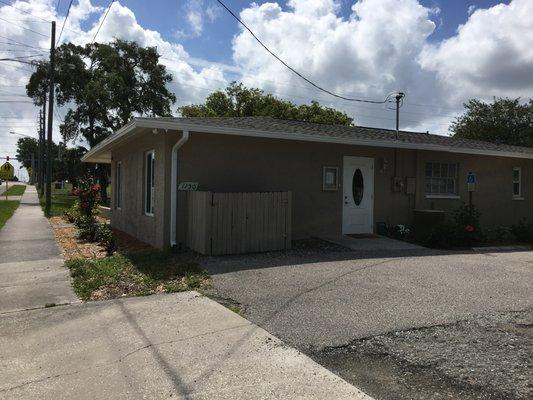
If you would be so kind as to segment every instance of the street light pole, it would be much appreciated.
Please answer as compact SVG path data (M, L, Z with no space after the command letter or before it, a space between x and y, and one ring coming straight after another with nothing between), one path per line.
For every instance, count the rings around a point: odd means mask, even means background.
M56 25L55 21L52 21L51 32L50 64L50 77L49 75L50 84L48 102L48 115L47 146L46 153L47 157L46 174L46 186L45 209L45 214L49 215L51 207L51 198L52 152L52 140L53 118L54 94L55 57L55 35Z

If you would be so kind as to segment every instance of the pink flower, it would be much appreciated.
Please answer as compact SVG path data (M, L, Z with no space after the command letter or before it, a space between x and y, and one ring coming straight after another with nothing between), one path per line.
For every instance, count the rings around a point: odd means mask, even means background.
M469 232L474 232L475 230L475 228L471 225L467 225L465 228L466 231Z

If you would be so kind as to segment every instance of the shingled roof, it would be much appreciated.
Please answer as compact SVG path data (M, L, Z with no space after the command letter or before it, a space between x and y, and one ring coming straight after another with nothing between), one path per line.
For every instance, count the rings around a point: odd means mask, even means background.
M453 147L486 150L491 150L533 154L533 149L529 148L502 144L500 145L483 141L457 138L421 132L400 131L397 138L395 130L368 127L322 124L291 120L286 120L269 117L219 117L199 118L157 118L159 119L201 126L216 126L228 128L249 129L267 132L282 132L315 136L342 138L374 140L385 140L394 142L443 145Z
M270 117L195 117L189 118L160 117L156 118L136 118L116 133L94 148L84 157L84 161L91 161L87 157L108 146L119 136L136 127L176 130L188 130L192 132L201 132L218 133L265 137L281 139L343 143L359 145L406 148L476 154L524 158L533 158L533 148L521 147L475 140L457 138L420 132L400 131L378 128L324 124L278 119Z

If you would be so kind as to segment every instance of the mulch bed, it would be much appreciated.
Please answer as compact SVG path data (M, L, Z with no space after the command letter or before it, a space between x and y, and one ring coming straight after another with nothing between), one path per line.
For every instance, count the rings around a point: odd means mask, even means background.
M65 260L82 259L97 259L109 256L104 247L97 243L86 242L77 238L77 230L76 226L70 223L60 216L57 216L49 218L58 244ZM153 250L153 247L119 230L112 229L116 240L116 252L123 253L128 253ZM109 223L107 219L98 216L98 222L103 223Z

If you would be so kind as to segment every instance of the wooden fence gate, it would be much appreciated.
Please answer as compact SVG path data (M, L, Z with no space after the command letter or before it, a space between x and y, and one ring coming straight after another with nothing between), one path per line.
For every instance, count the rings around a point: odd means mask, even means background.
M291 192L232 193L219 193L192 191L188 193L188 218L187 247L202 254L216 255L271 251L291 248L291 209L292 203Z

